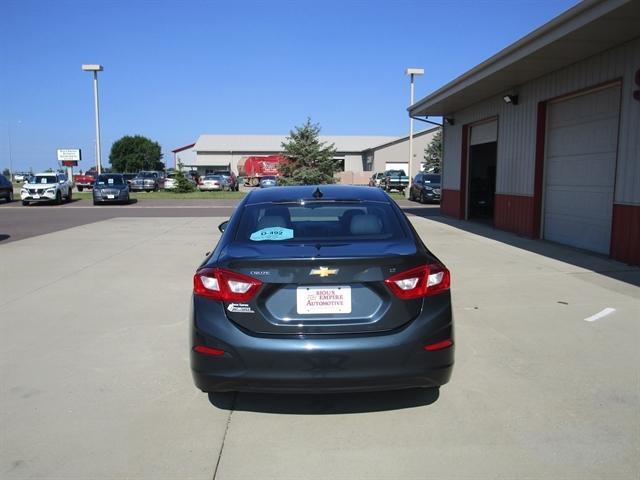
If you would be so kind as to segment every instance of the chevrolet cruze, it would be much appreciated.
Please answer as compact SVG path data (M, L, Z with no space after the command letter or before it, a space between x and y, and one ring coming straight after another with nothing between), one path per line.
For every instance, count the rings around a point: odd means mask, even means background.
M191 367L196 386L206 392L238 391L323 392L360 391L439 386L449 382L454 362L454 344L449 271L423 243L402 211L384 191L363 187L324 185L277 188L253 191L244 198L229 221L219 227L223 232L218 244L194 275L191 315Z

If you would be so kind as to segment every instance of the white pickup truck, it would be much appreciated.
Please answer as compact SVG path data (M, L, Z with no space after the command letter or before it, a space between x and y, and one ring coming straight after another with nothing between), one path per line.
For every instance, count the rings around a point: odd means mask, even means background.
M67 202L72 201L72 183L62 174L52 172L50 173L38 173L22 186L20 193L23 205L28 205L37 202L54 202L58 204L62 203L63 199Z

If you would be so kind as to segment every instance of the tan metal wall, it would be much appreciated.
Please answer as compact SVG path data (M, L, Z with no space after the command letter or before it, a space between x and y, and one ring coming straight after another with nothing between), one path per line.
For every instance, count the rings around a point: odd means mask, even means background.
M379 172L384 171L386 163L408 163L409 153L409 144L408 139L373 151L373 172ZM419 170L421 161L423 160L425 147L430 143L435 133L435 131L418 136L414 136L413 147L414 160L412 170L415 174Z
M622 79L621 115L615 203L640 204L640 102L633 99L633 91L640 88L634 84L634 74L640 67L640 37L630 42L547 75L463 110L445 115L455 119L454 126L445 125L445 140L443 189L458 189L460 180L461 131L463 125L498 115L498 139L496 193L533 196L535 165L535 153L537 110L538 102L547 100L598 85L618 78ZM519 93L519 104L515 106L503 103L502 96L508 93Z

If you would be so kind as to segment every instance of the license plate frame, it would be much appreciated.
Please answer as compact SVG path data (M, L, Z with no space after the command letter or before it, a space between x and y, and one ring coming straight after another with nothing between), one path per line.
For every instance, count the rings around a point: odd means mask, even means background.
M352 313L352 304L351 287L347 285L332 285L330 286L299 286L296 290L296 310L299 315L345 314Z
M115 195L111 194L108 194L107 197L107 199L115 199Z

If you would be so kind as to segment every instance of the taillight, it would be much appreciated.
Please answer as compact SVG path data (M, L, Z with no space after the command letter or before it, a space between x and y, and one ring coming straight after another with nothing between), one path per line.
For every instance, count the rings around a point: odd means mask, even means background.
M217 348L209 347L201 345L197 345L193 347L193 350L198 353L211 356L220 356L224 355L225 351Z
M252 299L262 284L262 282L246 275L218 268L203 268L194 274L194 294L226 302L246 302Z
M423 346L424 350L429 351L436 351L445 349L450 347L454 345L453 344L452 340L448 339L442 341L427 345Z
M385 282L394 295L402 299L413 299L433 295L450 289L450 272L442 265L437 263L418 267L396 274L385 280Z

